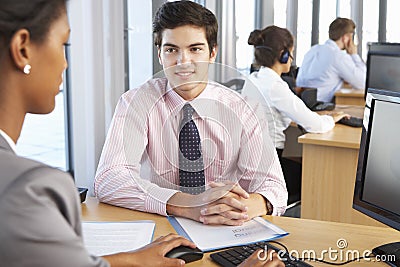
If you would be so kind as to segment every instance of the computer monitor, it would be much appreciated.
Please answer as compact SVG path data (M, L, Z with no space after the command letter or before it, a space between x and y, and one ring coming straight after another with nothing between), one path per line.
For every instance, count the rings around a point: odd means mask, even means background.
M399 73L400 65L400 43L372 42L368 43L367 66L367 71L365 87L365 96L366 96L368 88L377 88L392 91L400 91L400 79Z
M400 43L381 42L369 42L368 44L367 42L368 51L371 52L377 52L396 53L400 53Z
M366 85L367 89L372 88L383 90L391 91L400 92L400 53L378 52L369 52L367 59L367 72Z
M353 208L387 225L400 231L400 134L400 123L398 118L400 117L400 92L390 92L383 90L369 88L367 94L367 104L370 108L364 109L368 116L364 116L364 123L361 142L364 143L360 148L358 169L353 201ZM376 255L395 255L395 261L391 262L392 266L400 266L400 241L395 243L385 244L371 250ZM393 256L385 258L393 260Z

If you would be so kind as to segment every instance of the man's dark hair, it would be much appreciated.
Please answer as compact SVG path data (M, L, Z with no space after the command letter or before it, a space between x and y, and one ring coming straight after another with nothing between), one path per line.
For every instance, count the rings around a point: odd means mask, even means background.
M181 26L192 25L205 28L207 42L211 53L212 50L217 44L218 23L216 17L211 11L200 5L191 1L177 1L173 2L166 2L159 8L154 18L153 25L153 31L155 40L155 44L157 47L161 46L162 38L162 34L165 29L173 29Z
M11 39L16 32L21 29L26 29L29 31L31 40L39 43L44 40L53 21L55 21L62 13L66 8L66 4L67 0L0 0L0 49L3 50L7 47Z
M335 41L339 40L342 36L348 33L354 33L355 27L355 23L350 19L337 17L330 25L329 28L329 38L334 41Z
M274 65L276 61L280 59L282 51L289 51L293 47L294 43L294 39L291 33L285 28L281 28L277 26L272 25L260 30L257 29L250 33L248 40L248 44L255 46L254 54L256 63L261 66L270 67Z

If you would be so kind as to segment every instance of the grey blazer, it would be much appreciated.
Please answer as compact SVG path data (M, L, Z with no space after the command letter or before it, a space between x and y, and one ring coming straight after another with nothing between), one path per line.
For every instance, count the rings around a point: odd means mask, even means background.
M40 267L87 266L110 266L107 262L100 257L90 256L84 247L82 239L80 204L76 188L71 177L66 173L38 162L17 156L12 150L4 138L0 134L0 266L36 266Z

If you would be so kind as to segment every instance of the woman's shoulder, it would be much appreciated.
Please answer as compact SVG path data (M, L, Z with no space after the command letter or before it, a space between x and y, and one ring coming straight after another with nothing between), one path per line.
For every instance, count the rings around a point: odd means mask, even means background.
M17 190L19 193L21 189L26 192L30 192L36 194L40 194L45 191L48 190L68 195L75 194L76 189L74 185L73 179L68 173L33 160L21 157L11 153L1 153L0 156L1 160L1 164L0 164L2 172L0 174L1 181L0 186L0 195Z

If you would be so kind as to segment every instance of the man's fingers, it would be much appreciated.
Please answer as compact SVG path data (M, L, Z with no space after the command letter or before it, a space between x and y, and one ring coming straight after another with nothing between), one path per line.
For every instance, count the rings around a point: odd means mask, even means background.
M224 204L216 204L218 205L214 205L203 208L200 212L202 216L219 215L229 219L244 220L248 220L248 217L249 218L247 213L237 209L233 209L231 206Z
M204 224L209 224L214 225L212 224L219 225L241 226L244 222L244 220L235 220L229 219L225 217L218 215L212 215L208 216L202 216L200 217L200 221Z
M237 185L233 187L231 191L233 193L235 193L241 197L246 198L244 199L248 199L250 197L248 193L238 184L235 184Z
M228 197L224 197L208 205L201 209L200 213L204 215L215 214L216 214L229 210L237 210L240 212L246 212L248 211L248 207L240 201L237 199Z
M213 202L223 197L231 191L232 185L225 185L223 186L211 188L206 191L203 193L202 194L202 198L203 204L205 204Z
M249 194L236 182L230 181L224 181L222 182L216 182L210 183L210 187L213 188L222 187L231 186L230 190L229 191L238 195L241 197L246 198L246 199L249 198Z

